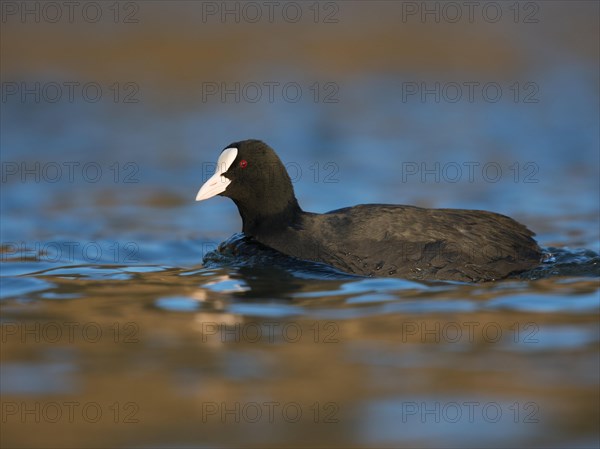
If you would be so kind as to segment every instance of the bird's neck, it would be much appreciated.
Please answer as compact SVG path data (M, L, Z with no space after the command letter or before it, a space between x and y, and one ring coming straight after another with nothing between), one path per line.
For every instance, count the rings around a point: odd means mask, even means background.
M300 222L301 216L303 212L298 203L295 197L285 204L275 205L277 204L264 205L261 209L260 213L255 209L251 208L247 208L242 204L236 202L243 224L242 230L244 234L257 238L261 236L276 233L284 230L290 227L296 227Z

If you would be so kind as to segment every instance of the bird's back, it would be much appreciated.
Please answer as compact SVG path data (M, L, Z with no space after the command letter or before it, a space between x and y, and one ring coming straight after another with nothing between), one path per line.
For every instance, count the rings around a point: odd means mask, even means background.
M326 263L347 272L363 275L403 277L417 279L438 279L468 281L481 281L499 279L535 267L539 262L542 252L533 238L533 233L523 225L506 216L486 211L451 209L426 209L412 206L369 204L340 209L324 214L305 214L300 225L277 236L272 236L265 244L292 256Z

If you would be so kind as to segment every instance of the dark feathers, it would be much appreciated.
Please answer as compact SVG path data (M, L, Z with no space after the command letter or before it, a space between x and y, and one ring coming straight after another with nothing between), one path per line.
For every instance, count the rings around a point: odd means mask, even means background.
M224 176L232 181L222 194L231 198L236 203L243 221L243 232L261 243L289 256L328 264L345 272L368 276L388 276L417 279L472 281L486 281L499 279L533 268L539 264L541 253L531 231L511 218L488 211L448 209L425 209L412 206L375 204L361 205L335 210L325 214L315 214L302 211L294 195L292 183L283 165L273 150L262 142L255 140L232 143L227 148L238 148L237 158ZM239 163L242 159L248 162L243 169Z

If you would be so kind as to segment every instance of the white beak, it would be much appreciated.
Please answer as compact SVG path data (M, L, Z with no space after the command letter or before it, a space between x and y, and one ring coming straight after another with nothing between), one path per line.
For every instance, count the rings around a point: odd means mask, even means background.
M237 156L238 152L237 148L226 148L221 154L218 159L215 173L202 185L196 196L196 201L205 200L224 192L231 182L231 180L223 176L223 175L230 167Z

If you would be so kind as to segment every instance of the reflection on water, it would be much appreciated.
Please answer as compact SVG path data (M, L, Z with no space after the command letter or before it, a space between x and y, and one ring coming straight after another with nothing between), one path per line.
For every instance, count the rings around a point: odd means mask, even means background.
M255 445L280 445L292 438L295 444L390 446L414 444L441 445L462 440L466 431L481 444L516 446L527 440L542 444L592 444L596 437L598 410L594 397L598 392L598 256L571 253L570 266L562 250L562 265L584 272L579 276L549 276L539 280L517 279L485 285L364 278L309 271L301 265L296 273L292 265L272 270L250 258L250 266L216 267L217 255L209 255L214 266L182 268L138 265L82 265L60 266L3 278L2 327L2 377L3 417L28 445L44 446L49 435L68 446L83 447L91 441L102 441L104 445L187 445L201 440L206 444L244 445L250 437ZM17 272L18 260L3 263ZM71 440L60 437L68 430Z

